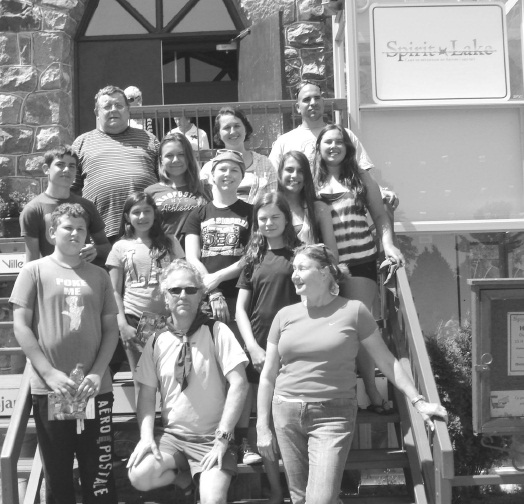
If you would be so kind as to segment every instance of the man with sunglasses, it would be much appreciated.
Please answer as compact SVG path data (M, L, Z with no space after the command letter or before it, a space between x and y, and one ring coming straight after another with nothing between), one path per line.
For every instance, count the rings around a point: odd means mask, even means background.
M309 160L312 172L314 168L316 140L322 130L327 124L324 120L324 103L323 94L320 87L317 83L304 80L297 86L296 103L296 109L303 121L299 126L277 138L273 145L269 158L273 165L277 170L284 154L292 150L303 152ZM374 165L357 137L351 130L346 129L356 150L356 157L360 168L364 170L371 170ZM387 188L381 187L382 198L396 210L399 203L397 195Z
M128 462L130 482L140 491L146 491L174 483L183 489L188 497L194 491L195 478L199 477L201 502L226 502L227 493L232 476L237 473L236 455L231 446L234 427L241 413L247 390L245 369L248 359L232 333L225 324L212 321L200 310L205 286L196 268L185 261L177 259L162 274L161 286L171 313L171 319L165 328L159 331L147 341L136 370L136 378L140 387L137 404L137 415L140 428L140 440ZM154 430L156 394L158 386L161 396L163 429L159 433Z

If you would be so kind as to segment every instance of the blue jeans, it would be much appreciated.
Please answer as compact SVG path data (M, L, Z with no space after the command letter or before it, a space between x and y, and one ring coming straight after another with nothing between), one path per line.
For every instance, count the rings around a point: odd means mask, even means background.
M287 402L275 396L272 403L273 420L283 462L291 498L293 504L336 504L338 497L343 473L353 436L357 411L357 399L343 398L311 403L295 402Z

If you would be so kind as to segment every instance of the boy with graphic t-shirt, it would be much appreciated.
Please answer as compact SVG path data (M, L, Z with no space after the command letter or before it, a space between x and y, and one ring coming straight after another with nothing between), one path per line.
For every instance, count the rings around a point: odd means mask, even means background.
M88 214L87 228L88 234L93 243L88 243L83 247L80 256L88 262L94 261L98 265L103 266L111 247L104 230L105 225L95 206L91 201L71 193L70 188L76 177L78 158L70 146L64 145L48 151L44 155L43 171L48 177L48 185L44 193L39 194L26 205L20 216L21 236L25 238L26 262L53 254L54 245L49 235L50 220L53 210L61 204L66 203L79 203Z
M73 481L73 461L75 454L78 460L84 503L117 504L117 499L112 470L112 385L108 364L118 341L117 308L110 279L106 271L85 261L81 255L86 240L88 216L80 204L65 203L57 207L52 214L49 235L56 245L52 255L27 263L22 269L15 283L10 300L13 305L14 328L15 336L27 357L31 370L31 389L33 400L33 411L39 445L43 459L47 492L47 503L65 503L76 502ZM94 419L85 419L85 429L77 434L77 422L73 420L48 420L48 395L51 391L65 401L73 397L80 402L94 397ZM69 377L78 362L83 364L86 376L79 385Z
M237 189L245 174L245 165L241 154L235 151L220 151L212 161L211 175L214 181L213 192L213 201L202 207L192 210L184 226L186 259L197 267L203 276L206 288L210 294L209 298L214 318L225 323L233 321L237 294L236 281L242 269L241 259L250 236L253 206L237 198ZM230 324L231 328L239 338L235 324Z

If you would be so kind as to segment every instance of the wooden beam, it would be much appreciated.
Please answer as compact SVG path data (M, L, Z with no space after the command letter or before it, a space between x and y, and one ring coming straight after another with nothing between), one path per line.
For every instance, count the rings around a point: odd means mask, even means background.
M84 36L86 31L93 16L93 15L97 8L100 0L88 0L85 10L80 22L75 36L75 41L80 37Z
M161 31L164 33L168 33L172 31L173 28L177 26L199 1L200 0L189 0L184 6L169 22Z
M252 24L244 14L240 7L235 0L222 0L236 28L237 28L240 32Z
M149 22L136 8L129 4L127 0L116 0L128 13L146 29L150 33L154 33L158 30L152 25Z

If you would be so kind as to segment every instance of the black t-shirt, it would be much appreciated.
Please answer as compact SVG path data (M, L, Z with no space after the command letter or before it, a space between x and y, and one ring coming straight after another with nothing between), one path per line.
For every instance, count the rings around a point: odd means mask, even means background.
M201 252L201 261L210 274L236 263L243 255L250 236L252 220L253 206L238 199L234 204L224 208L218 208L211 202L204 206L193 210L189 215L183 227L183 233L187 235L191 234L200 236ZM220 283L219 288L226 298L233 298L237 296L236 278Z
M256 266L250 279L246 273L245 267L237 283L238 288L252 291L250 314L251 327L256 341L262 348L266 348L268 334L274 317L281 308L299 302L301 297L297 295L292 279L292 265L293 251L284 248L280 249L268 250L261 263Z

